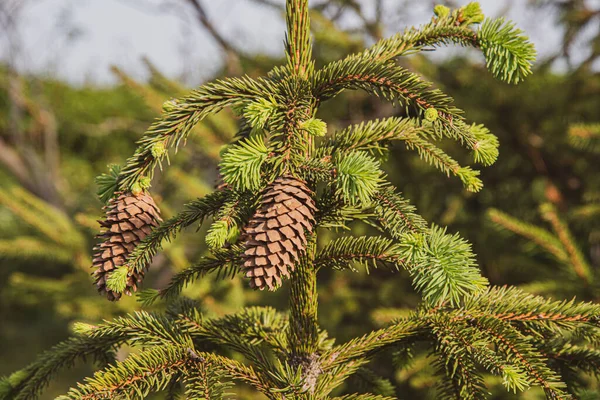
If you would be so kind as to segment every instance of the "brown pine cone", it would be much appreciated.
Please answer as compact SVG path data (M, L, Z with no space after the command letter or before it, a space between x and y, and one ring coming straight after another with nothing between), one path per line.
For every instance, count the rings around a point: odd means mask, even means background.
M92 273L95 279L95 283L99 292L105 294L110 301L115 301L121 297L121 293L113 292L106 287L106 280L110 272L125 264L128 256L145 237L150 234L153 228L158 226L161 221L160 212L153 199L149 194L143 193L136 196L128 192L119 194L117 198L111 199L106 207L106 220L98 222L105 231L97 237L105 240L94 248L93 267L97 269ZM124 293L129 294L137 289L137 284L143 280L145 270L129 275Z
M282 281L282 276L289 277L301 255L305 252L307 243L306 233L312 233L315 221L314 214L317 210L313 198L313 192L307 187L306 183L292 176L284 176L278 178L266 188L263 194L260 207L250 221L245 231L246 239L243 266L246 270L246 276L251 279L250 286L262 290L266 287L273 291L280 286Z

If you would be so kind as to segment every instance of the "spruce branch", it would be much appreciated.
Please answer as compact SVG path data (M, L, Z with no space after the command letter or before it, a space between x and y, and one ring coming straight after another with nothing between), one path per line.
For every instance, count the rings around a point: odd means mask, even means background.
M244 78L232 78L218 81L205 85L183 98L173 102L169 107L165 109L165 114L151 126L144 136L138 142L138 147L133 156L128 159L119 176L118 184L120 190L126 191L143 176L153 177L154 168L161 163L162 157L153 157L152 148L159 143L167 148L173 147L177 148L187 137L192 128L205 117L217 112L226 107L261 98L269 98L272 90L272 84L266 80L253 80L245 76Z
M402 234L399 245L399 255L412 277L415 288L421 292L425 301L432 305L437 305L447 302L454 305L459 304L465 295L482 292L488 285L488 280L481 276L477 268L470 244L457 235L446 234L446 230L433 226L428 235L409 233Z
M203 198L190 202L184 206L184 210L177 215L164 222L152 231L136 248L129 257L126 264L130 271L141 271L149 265L155 255L161 247L164 240L170 240L184 228L196 223L200 223L206 218L216 213L231 194L226 190L213 192Z
M546 230L531 224L527 224L496 209L493 208L488 210L487 215L490 220L499 227L524 237L532 241L555 257L559 261L564 262L568 260L568 256L561 243L556 237Z
M209 362L204 362L199 365L187 373L183 381L185 386L185 394L186 398L194 399L219 400L228 398L228 390L232 387L232 383L228 381L230 378L229 374L217 364Z
M268 155L268 150L262 138L258 135L240 141L234 145L229 147L223 155L220 165L220 171L225 182L237 190L242 191L246 190L255 191L259 189L261 184L261 168Z
M456 335L456 333L440 324L432 323L432 333L438 337L438 341L435 351L440 354L441 359L438 363L438 370L448 379L442 379L438 385L439 391L442 398L449 399L458 399L481 400L486 398L487 392L483 382L483 378L473 362L472 357L484 348L485 343L477 343L477 346L471 343L474 338L470 338L469 342L465 341L464 337ZM489 357L488 353L484 356Z
M380 165L378 161L364 152L355 151L340 157L336 161L336 168L338 175L338 182L340 194L344 197L345 201L350 204L355 204L359 202L364 205L370 204L372 197L376 192L383 181L382 177L383 173L380 169Z
M85 383L69 390L68 394L58 398L66 400L70 399L75 400L118 398L130 399L143 398L153 391L159 391L165 388L174 374L179 373L187 373L191 371L197 371L197 365L205 363L215 364L229 372L236 369L238 362L208 353L196 353L190 342L189 347L173 345L165 346L157 346L138 354L131 355L124 361L113 365L102 371L96 372L93 377L87 379Z
M229 277L235 275L239 270L239 265L241 262L241 250L235 248L230 251L214 254L214 257L204 257L196 263L173 276L170 283L164 288L159 290L158 292L150 291L143 296L145 304L151 304L159 298L167 300L173 300L180 294L184 287L192 281L209 273L217 271L221 277Z
M527 374L530 385L542 386L548 398L553 399L562 399L570 397L563 390L566 386L561 380L559 376L547 365L547 359L532 346L529 342L517 329L506 323L491 319L479 319L472 322L473 326L488 335L490 341L496 345L498 349L508 361L517 365Z
M328 243L317 255L315 259L315 265L322 269L324 267L329 268L342 269L346 268L353 269L352 263L358 263L365 267L368 273L370 265L375 268L379 265L392 269L397 269L402 262L399 257L399 253L397 245L391 240L384 237L374 236L355 237L349 236L336 239Z
M570 230L564 221L559 216L554 206L550 203L546 203L541 206L542 217L549 222L567 254L571 265L576 275L586 283L590 283L592 279L592 270L575 241Z
M531 68L536 56L534 47L520 29L515 28L514 24L510 22L505 22L504 18L486 19L483 23L477 35L478 43L486 59L486 65L489 71L497 78L509 83L519 83L526 77L531 74Z
M333 348L323 353L320 358L322 367L325 372L338 366L344 366L348 361L367 357L385 347L395 345L406 345L422 339L427 332L425 325L417 320L405 319L400 320L385 328L370 333Z
M472 315L486 316L513 323L521 323L531 327L535 325L549 329L556 333L559 327L573 329L578 326L588 324L596 327L600 321L600 306L594 303L576 302L574 299L570 301L555 301L539 296L532 295L517 288L501 287L490 287L488 290L472 297L466 297L463 312Z
M24 369L19 372L18 379L14 379L11 383L11 387L4 399L25 400L37 397L44 387L48 385L51 379L64 368L71 367L76 361L84 359L92 359L102 364L106 364L114 359L114 355L113 350L116 345L125 341L127 339L117 334L116 335L106 336L99 340L95 338L83 337L75 337L59 344L39 356L36 361Z
M312 40L310 32L310 16L308 0L286 0L286 21L287 25L286 44L286 53L288 61L288 65L294 75L295 75L306 79L312 68Z
M600 122L595 124L575 124L569 127L568 136L569 143L575 148L588 151L594 153L600 153Z
M392 397L365 393L367 394L354 394L331 398L331 400L397 400L397 398L396 397Z
M397 189L390 185L384 187L374 195L374 211L377 217L372 219L372 223L381 230L387 233L396 239L401 238L403 234L408 232L417 233L424 233L427 229L427 225L423 218L416 213L416 208L412 205L400 194L395 190Z

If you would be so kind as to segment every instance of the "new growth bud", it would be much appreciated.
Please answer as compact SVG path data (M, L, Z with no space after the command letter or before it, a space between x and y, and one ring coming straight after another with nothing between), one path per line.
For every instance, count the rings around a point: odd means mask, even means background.
M428 108L425 112L425 119L430 122L432 122L436 121L439 115L438 111L435 108L431 107L432 108Z
M178 105L178 101L175 99L171 99L166 101L165 101L162 106L163 111L166 113L171 112L171 111L175 110Z
M159 158L163 156L167 151L166 146L164 142L159 142L154 144L151 148L151 153L154 158Z
M300 128L305 131L314 136L323 137L327 132L327 123L319 119L311 118L301 123Z
M434 8L434 14L439 18L443 18L447 17L450 13L450 8L447 7L443 5L436 5Z

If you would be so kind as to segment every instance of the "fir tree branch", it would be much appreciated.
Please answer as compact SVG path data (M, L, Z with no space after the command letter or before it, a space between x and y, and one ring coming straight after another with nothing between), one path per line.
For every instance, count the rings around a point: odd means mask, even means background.
M431 89L431 84L423 81L419 76L391 62L384 63L354 56L351 56L343 60L334 62L324 67L316 73L313 83L313 90L314 96L322 100L326 100L335 96L345 89L355 90L360 89L393 102L397 101L407 105L413 105L421 113L430 108L437 110L440 116L447 124L451 124L454 119L460 120L462 111L452 105L453 99L436 89Z
M231 386L231 382L225 381L230 378L228 373L218 365L210 362L204 362L199 365L187 373L184 380L185 388L185 398L192 399L219 400L227 398L228 393L226 392Z
M154 169L161 161L164 156L164 150L158 157L156 151L152 151L154 147L159 145L163 148L178 147L187 137L191 129L200 121L208 115L217 112L226 107L238 104L242 102L260 98L269 98L272 88L268 80L255 80L245 77L217 81L203 86L182 99L170 102L165 108L165 114L151 126L144 136L138 142L139 146L132 157L128 159L119 176L119 190L126 191L143 176L152 177Z
M587 262L581 251L577 245L567 225L562 221L553 205L549 203L546 203L541 206L542 215L551 225L558 238L562 244L569 258L570 263L576 275L588 285L592 279L592 271L590 266Z
M173 276L168 286L156 292L154 296L150 295L146 296L146 304L150 304L159 298L167 300L172 300L176 298L187 284L196 279L214 271L218 271L221 277L234 276L238 271L238 267L241 262L240 256L241 252L239 249L235 249L230 252L226 252L223 254L217 254L214 258L210 257L203 258L198 262Z
M573 147L595 153L600 153L600 122L595 124L577 124L573 125L569 128L568 135L569 142Z
M355 237L349 236L336 239L328 243L317 255L314 264L320 268L332 268L341 269L346 268L353 269L351 263L361 263L369 273L369 266L377 267L378 264L382 265L391 269L397 269L403 262L398 255L398 250L393 241L384 237L372 236Z
M558 260L565 263L568 259L568 256L561 243L556 237L544 229L537 227L537 226L525 223L504 213L499 210L493 208L488 210L487 217L498 226L530 240L553 255Z
M393 345L399 345L411 343L422 338L427 331L422 323L415 320L408 319L398 321L390 326L370 333L333 348L322 354L320 358L322 367L325 372L338 366L343 366L349 361L366 357L377 351L379 351L385 347Z
M464 308L460 312L469 315L484 317L491 317L496 319L513 323L543 323L546 328L561 327L573 329L581 324L599 325L600 319L600 304L570 301L555 301L539 296L532 295L514 287L491 287L486 291L472 297L467 297L464 302Z
M381 230L390 234L393 238L398 239L406 232L419 233L424 233L427 229L427 224L420 215L416 214L416 208L400 195L393 186L388 185L384 187L377 193L373 196L374 202L374 211L377 217L372 223Z
M235 326L230 326L231 319L206 320L202 318L201 314L194 309L190 312L183 313L177 316L178 321L182 323L194 339L206 340L225 349L230 349L238 352L244 356L262 371L272 371L274 368L266 354L261 351L258 340L253 340L252 335L242 334Z
M164 240L170 240L179 232L184 228L189 226L197 222L201 223L204 219L218 211L223 204L231 195L230 191L225 190L212 193L203 198L191 202L185 205L184 210L177 215L164 222L158 227L153 230L135 249L130 255L127 260L127 265L130 271L136 272L143 271L151 262L153 257L160 249Z
M441 359L438 366L438 370L449 379L443 380L438 384L440 394L442 398L453 399L458 399L481 400L487 398L483 378L477 369L475 364L472 359L475 347L461 337L456 337L455 332L448 329L444 325L436 323L438 321L431 321L432 332L437 338L436 352L440 355ZM480 342L478 346L483 347Z
M530 384L540 386L543 388L548 398L553 399L565 399L570 397L561 389L566 387L557 374L548 367L546 359L513 327L506 323L491 319L479 319L470 323L477 328L488 335L491 341L498 347L498 351L503 352L507 360L518 366L528 375Z
M411 233L405 233L399 238L398 253L412 277L415 288L422 293L424 301L431 305L438 305L448 302L453 305L459 304L465 296L483 292L488 285L488 281L480 275L480 271L476 267L475 258L471 250L471 245L457 235L446 234L446 230L434 226L427 235Z
M310 32L310 20L308 0L286 0L287 29L286 42L286 52L289 66L293 74L307 79L312 63L312 40Z
M264 384L251 368L231 359L209 353L196 353L190 343L190 347L173 345L169 346L157 346L138 354L131 355L126 360L94 374L93 378L88 378L85 384L79 384L77 388L72 388L66 396L59 397L59 399L71 400L103 399L120 397L128 399L133 399L145 397L151 392L161 390L169 384L172 374L196 370L198 365L206 363L216 365L224 370L233 378L252 385L259 390L265 392Z
M23 370L19 372L19 377L17 381L13 383L12 388L6 399L17 400L28 400L37 397L40 392L46 387L54 376L64 368L70 367L78 360L90 358L94 359L102 363L106 363L110 361L114 358L113 347L123 342L127 339L118 335L111 336L107 336L100 340L88 337L75 337L61 343L39 356L38 359Z
M331 398L331 400L397 400L397 398L395 397L384 396L365 393L367 394L354 394Z

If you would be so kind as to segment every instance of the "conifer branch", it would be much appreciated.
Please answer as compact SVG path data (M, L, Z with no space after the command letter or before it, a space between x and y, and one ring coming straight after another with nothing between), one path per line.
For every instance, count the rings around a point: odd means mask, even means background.
M322 369L326 372L338 366L342 366L349 361L366 357L388 346L408 344L417 341L422 338L426 331L425 326L417 321L408 319L398 321L390 326L370 333L333 348L322 354L320 358Z
M215 254L214 257L205 257L193 265L176 274L172 277L171 281L165 288L161 289L157 292L153 291L146 293L144 302L149 305L159 298L167 300L173 300L180 294L184 287L192 281L209 273L218 271L221 277L226 277L235 275L239 270L238 266L241 262L241 251L238 249L231 250L220 254Z
M247 383L264 392L264 384L252 369L236 361L209 353L197 352L191 347L170 345L172 346L157 346L141 353L132 355L125 360L97 373L84 384L79 384L77 388L72 388L67 395L58 398L66 400L70 399L74 400L101 399L121 397L129 399L144 397L152 391L156 391L165 388L174 374L183 372L196 371L198 364L208 363L216 365L226 371L233 378Z
M399 264L403 262L398 255L398 250L393 241L384 237L373 236L355 237L349 236L336 239L328 243L316 256L315 263L320 269L324 267L331 268L342 269L346 268L353 269L352 263L358 263L365 267L368 273L370 266L377 267L378 264L392 269L397 269Z
M530 224L525 223L502 212L496 209L490 209L487 213L488 218L493 222L500 227L515 233L532 241L542 248L546 250L560 261L565 262L568 260L568 256L561 242L556 237L546 230Z
M374 210L376 215L376 219L372 221L375 226L379 227L379 229L390 234L393 238L398 239L406 232L419 233L425 232L427 228L427 224L420 215L416 214L416 208L400 195L393 186L387 186L374 195Z
M231 195L229 191L217 191L203 198L191 202L185 205L184 210L177 215L164 222L158 227L153 230L136 248L128 258L127 263L129 270L137 272L142 270L150 264L154 255L158 252L162 245L163 241L170 240L179 232L184 228L196 223L200 223L206 218L212 215L218 211L222 205Z
M138 143L138 148L132 157L128 159L119 176L118 184L120 190L127 191L143 176L152 177L154 168L161 163L166 151L161 149L160 155L152 151L155 146L159 146L163 149L173 147L177 148L187 137L192 128L200 121L210 114L215 113L228 106L233 106L242 102L262 98L268 98L272 89L270 82L266 80L253 80L245 76L244 78L232 78L211 83L203 86L180 100L169 102L165 107L165 114L151 126Z
M286 52L288 60L288 64L293 74L303 78L307 78L310 71L312 60L312 40L310 32L310 20L308 0L286 0L287 29L286 42Z
M547 220L551 225L567 254L571 265L576 275L587 284L591 283L592 277L592 270L575 241L568 226L562 221L553 205L549 203L541 205L541 210L543 218Z
M595 124L577 124L573 125L569 128L568 135L569 142L573 147L595 153L600 153L600 122Z
M371 394L365 393L367 394L355 394L338 397L331 398L331 400L397 400L397 398L395 397L384 396L380 395Z

